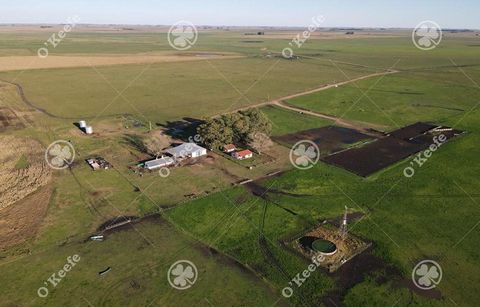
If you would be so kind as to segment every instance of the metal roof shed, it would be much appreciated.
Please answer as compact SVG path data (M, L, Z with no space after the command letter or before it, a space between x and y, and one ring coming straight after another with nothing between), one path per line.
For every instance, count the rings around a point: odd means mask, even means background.
M144 167L150 170L168 166L174 164L174 160L172 158L168 157L163 157L159 159L156 159L145 162Z
M176 158L195 158L206 155L208 151L204 148L194 143L184 143L180 145L179 146L167 149L166 152Z

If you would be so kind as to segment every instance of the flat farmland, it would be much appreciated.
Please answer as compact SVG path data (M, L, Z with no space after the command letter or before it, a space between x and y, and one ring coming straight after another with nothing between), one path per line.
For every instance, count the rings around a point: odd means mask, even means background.
M34 138L42 145L38 158L43 160L43 149L57 139L69 140L76 149L76 160L70 170L54 171L46 198L32 194L23 207L12 205L1 216L13 220L21 214L30 228L2 222L1 233L23 235L15 246L0 251L1 304L16 306L94 305L227 306L393 306L474 306L478 301L475 282L479 271L478 187L480 130L478 37L471 33L446 33L441 46L431 52L421 52L412 45L409 31L366 31L349 36L342 31L320 31L295 52L300 58L289 61L278 56L296 34L295 30L279 30L260 36L244 35L252 29L201 29L198 44L186 55L172 51L166 40L166 29L153 27L126 31L113 27L78 28L51 52L51 66L30 68L7 61L14 56L31 59L56 28L32 30L28 25L14 33L0 25L0 59L18 71L0 71L0 108L7 126L1 136ZM156 172L135 172L137 163L152 157L140 149L139 140L150 135L148 121L154 130L176 127L178 120L204 119L247 106L258 107L271 122L273 139L279 141L267 152L275 161L249 168L248 161L237 163L211 151L204 159L171 169L171 174L165 179ZM354 145L368 138L337 126L343 121L387 131L418 121L429 121L469 132L443 146L409 179L402 174L410 160L400 161L366 179L321 161L306 172L294 169L289 160L290 145L303 138L310 139L332 150ZM284 244L324 222L338 223L347 205L349 213L349 232L373 244L373 248L332 275L319 269L287 300L281 290L310 264ZM424 258L439 260L445 273L443 281L434 292L413 291L410 279L413 266ZM197 263L200 273L197 283L187 292L177 292L167 284L166 273L172 263L185 258ZM45 301L35 293L44 281L63 265L67 256L79 253L83 260ZM99 226L123 216L139 217L137 224L109 232L102 243L86 240L99 232ZM108 170L92 171L84 160L101 155L114 166ZM94 135L88 137L73 125L82 118L94 126ZM391 69L396 72L334 87L337 83ZM330 89L280 102L275 100L328 85ZM80 67L59 67L58 57L93 64ZM21 173L29 163L17 155L8 162ZM208 54L234 54L235 58L197 57ZM173 57L161 62L150 58L167 54ZM29 210L32 198L42 203L35 210ZM246 185L236 185L246 179L255 180ZM21 124L13 125L13 112ZM382 154L375 150L365 155L370 156ZM110 266L109 274L98 275Z
M273 131L272 134L276 137L286 134L300 131L315 128L326 126L332 123L331 121L320 118L297 113L275 106L270 106L261 107L260 110L265 114L266 114L272 124Z
M450 118L458 117L472 109L478 101L478 96L480 92L480 88L470 81L463 73L461 69L474 78L480 76L479 70L475 68L460 68L451 67L447 70L440 68L422 69L415 71L402 71L396 74L373 78L346 85L339 88L331 89L318 93L289 100L289 104L318 112L329 114L351 120L365 121L382 125L393 129L419 121L443 120ZM445 65L454 65L445 58Z
M244 106L253 105L293 93L300 92L327 84L347 80L338 68L327 61L310 65L315 60L291 61L280 59L246 58L231 60L207 60L184 63L171 63L136 65L118 65L106 67L92 67L65 69L33 70L26 73L10 72L0 73L0 79L21 84L28 99L37 106L61 118L69 119L82 118L92 118L120 114L132 114L143 120L149 120L153 122L166 122L184 117L203 118ZM360 76L368 74L371 70L348 65L341 65L343 70L348 71L351 76Z
M203 53L179 54L163 53L151 54L139 55L103 54L100 56L62 55L64 56L53 55L44 57L34 56L10 56L0 57L0 71L20 71L40 69L63 68L89 67L120 65L137 64L146 64L168 62L181 62L196 61L204 59L230 59L242 57L231 53Z
M146 219L132 227L128 226L109 234L105 242L78 242L32 254L30 257L16 260L15 265L2 265L2 304L22 304L51 306L68 305L73 301L83 304L108 305L131 305L132 301L144 305L178 306L186 304L193 305L199 302L224 305L233 301L247 305L258 304L273 305L278 299L277 295L249 271L239 266L231 259L218 255L212 255L208 249L192 239L177 231L159 216ZM176 255L188 253L190 259L198 264L202 277L197 283L195 289L187 295L172 288L168 283L165 274L169 267L176 259ZM39 298L36 293L39 287L46 286L43 282L66 263L67 256L80 255L80 261L57 287L50 286L50 292L47 298ZM103 277L98 273L109 267L112 269ZM20 271L24 276L20 279L15 278ZM279 301L280 307L286 303Z

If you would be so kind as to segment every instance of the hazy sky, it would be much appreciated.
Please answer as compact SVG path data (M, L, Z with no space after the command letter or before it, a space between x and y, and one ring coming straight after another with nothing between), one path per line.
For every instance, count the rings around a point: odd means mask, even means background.
M0 15L0 23L63 23L70 16L78 15L82 23L115 24L172 24L180 20L187 20L199 25L257 25L280 26L308 26L312 16L323 15L326 19L325 26L386 27L414 27L423 20L433 20L445 28L473 28L480 29L480 0L405 0L401 1L375 0L332 0L328 1L322 0L190 0L179 1L129 0L30 0L14 1L0 0L3 4Z

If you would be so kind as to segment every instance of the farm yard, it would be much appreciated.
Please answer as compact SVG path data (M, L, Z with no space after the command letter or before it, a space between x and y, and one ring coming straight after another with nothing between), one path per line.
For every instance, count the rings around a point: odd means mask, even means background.
M0 231L1 302L6 305L33 306L83 305L104 306L132 304L137 306L230 305L259 306L407 306L474 306L478 300L473 281L480 274L477 219L479 196L477 192L480 121L478 106L480 74L477 35L448 33L441 47L428 54L413 48L407 31L361 33L350 39L332 31L316 34L299 51L299 59L289 61L277 55L295 32L283 31L268 33L256 42L246 39L243 30L204 30L194 50L185 54L173 52L166 42L166 29L109 32L104 29L82 28L52 52L51 62L34 67L9 63L8 56L32 57L46 35L45 29L24 28L18 33L0 26L0 65L0 118L1 160ZM162 151L195 140L198 126L213 118L251 108L260 112L271 124L272 147L240 162L220 150L210 150L200 157L184 159L181 164L168 167L169 175L164 178L156 169L139 168L140 162L163 157L145 149L143 141L158 131L172 138ZM364 249L333 272L321 267L287 299L281 291L311 262L288 244L304 235L328 236L326 229L336 232L345 209L348 205L350 237L365 243ZM443 145L410 178L404 177L404 169L410 165L411 155L430 146L431 139L407 140L399 129L421 121L466 132ZM441 284L434 290L420 291L410 281L411 270L418 261L428 257L441 263L445 274ZM199 267L199 280L184 295L170 287L165 276L171 263L187 257ZM55 140L68 140L75 149L75 161L66 169L53 171L44 166L44 150ZM309 170L294 169L288 158L292 145L306 139L318 144L322 160ZM78 265L45 300L37 295L37 288L73 254L82 256ZM108 169L93 170L87 159L108 160ZM88 136L73 124L85 119L95 129ZM128 216L132 221L111 229L103 227ZM357 80L350 80L392 70L396 72ZM92 241L87 238L103 234L104 241ZM239 149L247 149L248 144L236 144Z

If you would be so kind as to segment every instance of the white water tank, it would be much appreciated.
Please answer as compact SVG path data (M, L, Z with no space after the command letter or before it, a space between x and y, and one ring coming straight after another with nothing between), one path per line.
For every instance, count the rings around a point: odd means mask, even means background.
M79 124L78 122L80 128L84 129L85 127L86 129L87 123L86 125L86 121L82 120L80 122L79 120Z
M92 126L86 126L85 129L85 133L88 134L93 134L93 130Z

